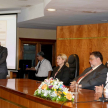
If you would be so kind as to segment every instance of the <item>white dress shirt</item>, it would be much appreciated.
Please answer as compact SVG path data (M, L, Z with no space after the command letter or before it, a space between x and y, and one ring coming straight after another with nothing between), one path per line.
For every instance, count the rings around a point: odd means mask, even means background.
M34 75L36 75L38 77L47 77L50 70L51 72L52 70L52 65L51 67L50 61L46 60L48 59L43 59L41 62L40 66L38 70L38 73ZM40 60L35 68L37 70Z
M106 85L104 88L104 92L106 92L104 94L107 99L108 97L108 72L107 72Z
M107 73L106 84L105 88L104 88L106 93L108 93L108 71Z
M92 69L94 70L101 65L101 64L97 66L93 68Z

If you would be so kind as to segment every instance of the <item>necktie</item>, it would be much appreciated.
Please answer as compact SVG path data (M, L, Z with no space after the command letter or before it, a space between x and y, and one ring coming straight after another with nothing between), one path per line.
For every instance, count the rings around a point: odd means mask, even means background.
M78 78L77 83L80 83L83 78L93 71L93 69L92 69L84 75Z
M38 73L41 63L41 61L40 61L36 71L36 75Z

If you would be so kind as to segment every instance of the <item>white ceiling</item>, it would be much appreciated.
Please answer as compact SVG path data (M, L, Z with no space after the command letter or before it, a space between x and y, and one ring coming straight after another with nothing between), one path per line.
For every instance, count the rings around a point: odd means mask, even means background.
M11 9L15 10L16 9L23 9L27 7L29 7L41 2L42 1L44 0L0 0L0 10L4 10Z
M21 13L18 14L18 27L29 28L47 29L56 29L57 26L74 25L92 24L99 23L108 23L108 21L101 21L104 20L108 20L108 0L0 0L0 11L13 10L21 9ZM54 8L57 10L54 12L48 12L47 9L49 8ZM44 3L47 2L46 4Z

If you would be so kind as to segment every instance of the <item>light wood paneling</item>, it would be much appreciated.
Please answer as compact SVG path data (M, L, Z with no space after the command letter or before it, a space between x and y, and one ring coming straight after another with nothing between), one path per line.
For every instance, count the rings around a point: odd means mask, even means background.
M4 100L0 99L0 108L21 108L23 107L18 106Z
M84 25L68 26L58 26L57 29L57 50L56 54L58 55L60 53L65 53L69 58L69 55L73 54L77 54L79 56L79 60L80 68L79 74L81 74L84 70L85 69L90 66L89 63L89 58L90 52L95 51L100 51L102 54L104 59L103 61L104 65L105 63L108 59L108 54L107 56L108 52L108 23L103 23L105 24L96 24Z

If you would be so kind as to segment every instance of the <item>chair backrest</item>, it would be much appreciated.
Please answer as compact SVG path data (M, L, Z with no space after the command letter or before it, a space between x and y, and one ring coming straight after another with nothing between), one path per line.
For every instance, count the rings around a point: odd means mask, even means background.
M108 60L105 64L105 65L108 69Z
M68 60L70 71L70 80L72 80L79 75L79 58L77 54L73 54L69 56Z

